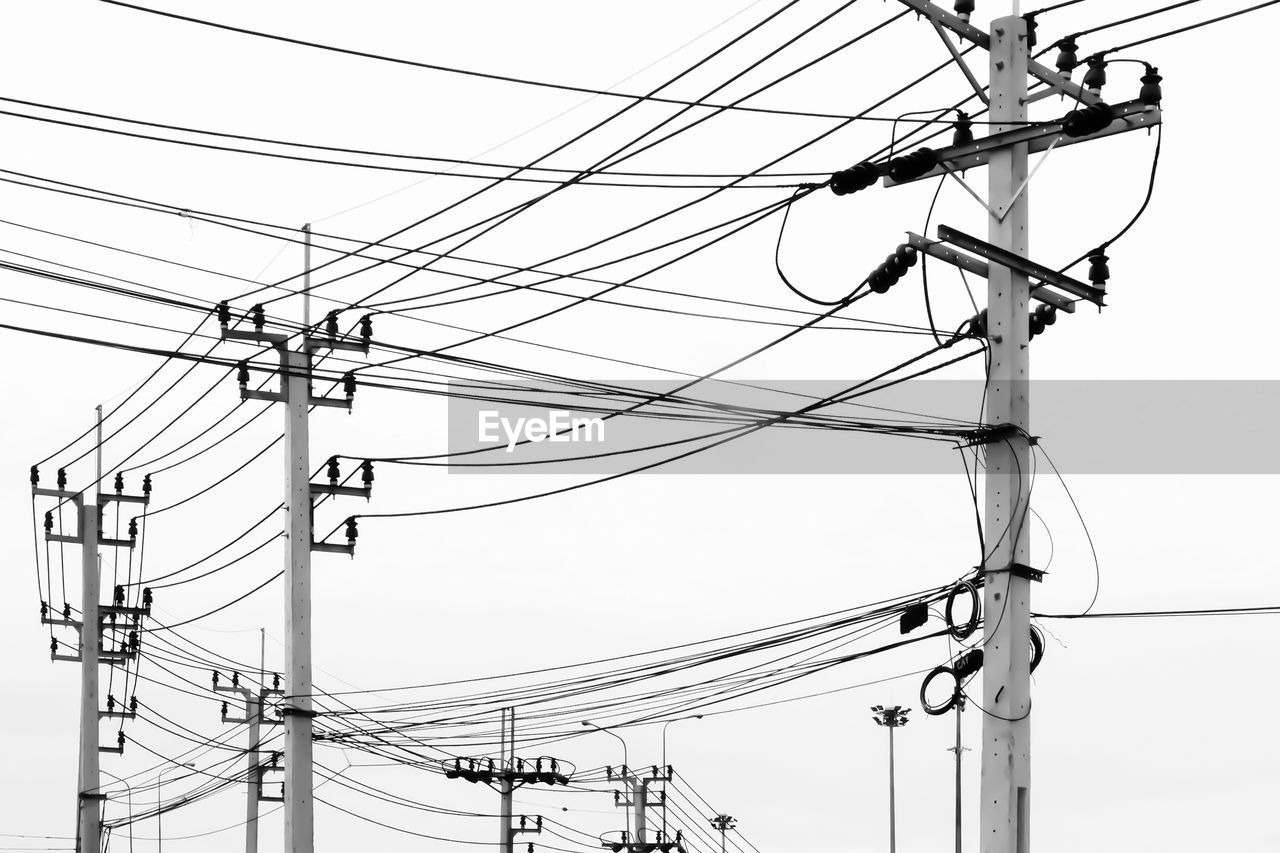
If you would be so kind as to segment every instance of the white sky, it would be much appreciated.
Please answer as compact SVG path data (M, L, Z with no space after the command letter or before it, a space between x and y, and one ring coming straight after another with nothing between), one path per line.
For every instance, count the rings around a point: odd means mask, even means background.
M357 558L315 558L315 653L320 685L332 690L448 680L620 654L763 626L945 583L976 562L972 509L958 464L953 477L642 476L514 507L422 519L364 522ZM1273 623L1264 618L1056 623L1034 685L1033 834L1040 851L1274 849L1280 834L1268 816L1277 794ZM161 122L350 147L524 163L618 108L615 101L452 76L255 40L83 0L5 6L4 96ZM1032 346L1033 375L1061 379L1276 379L1271 322L1280 300L1258 261L1277 181L1264 156L1276 9L1133 50L1164 73L1166 135L1155 199L1145 218L1112 251L1109 309L1064 318ZM646 92L775 8L779 2L521 3L229 3L168 6L220 21L424 61L593 87ZM153 358L0 333L8 413L0 497L11 528L0 556L11 578L0 608L6 658L0 716L10 770L0 778L0 833L71 836L79 682L73 665L49 663L32 579L26 468L90 425L94 404L115 402L155 367ZM885 741L866 709L876 703L918 706L918 676L870 688L671 726L668 759L764 853L793 849L848 853L886 848ZM277 161L108 136L4 117L5 168L195 208L367 238L391 232L464 193L474 182ZM1101 610L1274 604L1273 477L1067 476L1101 557ZM2 184L0 218L268 282L300 270L299 249L189 221L105 206ZM1155 138L1139 132L1054 153L1032 183L1032 256L1057 266L1114 233L1142 201ZM924 219L933 184L839 198L822 191L793 209L784 253L789 274L815 292L838 297ZM697 374L770 341L776 329L588 304L519 331L528 340ZM907 18L750 103L844 113L878 99L947 56L927 23ZM576 188L468 248L485 260L533 264L692 197L683 190ZM281 499L279 454L275 449L225 486L148 526L148 575L183 565L223 543ZM324 409L313 416L312 456L442 452L446 406L436 398L364 390L352 415ZM626 164L642 171L732 172L757 168L826 126L821 119L723 115ZM898 740L899 843L905 852L951 844L952 721L917 714ZM776 218L646 281L652 286L804 309L772 272ZM919 351L918 338L814 331L732 371L741 379L858 379ZM372 512L451 506L552 489L574 481L556 476L471 477L381 466ZM218 300L245 286L1 225L2 248ZM1086 541L1060 483L1043 475L1034 504L1053 535L1053 562L1034 609L1067 613L1089 602L1095 577ZM256 660L259 627L266 627L268 668L281 667L282 611L278 584L189 630L188 636L233 658ZM2 296L189 330L192 316L4 272ZM895 4L864 0L715 98L744 94L895 12ZM278 570L281 549L271 549L215 577L158 595L161 618L179 621L233 598ZM235 849L243 810L235 790L164 817L164 836L183 851ZM772 26L669 91L695 99L838 5L804 0ZM273 411L207 458L156 477L157 506L199 490L264 446L280 426ZM663 374L491 340L460 354L596 380L661 378ZM374 767L355 778L429 803L492 812L497 794L406 771ZM741 190L586 258L597 262L762 205L786 190ZM830 173L888 142L888 124L867 122L837 134L777 168ZM4 322L167 347L181 337L4 303ZM317 849L457 849L375 828L319 807ZM417 814L333 790L333 801L418 832L490 842L493 821ZM559 303L526 293L439 310L423 316L469 328L494 328ZM838 669L812 688L838 687L931 666L947 654L939 642ZM1041 42L1159 4L1089 0L1041 18ZM1247 5L1213 0L1087 39L1080 55ZM108 468L215 382L216 368L203 368L107 453ZM673 110L651 104L551 162L584 166ZM621 826L606 794L528 798L590 833ZM144 456L194 440L237 401L228 380ZM215 708L154 687L138 698L206 736L220 732ZM900 323L924 323L917 276L851 313ZM955 69L875 112L882 116L954 103L967 87ZM972 312L959 280L934 264L937 325L953 329ZM981 209L954 184L944 189L933 219L982 235ZM582 768L621 762L616 741L597 733L555 747ZM376 336L430 349L463 337L432 325L385 321ZM430 238L529 194L507 188L410 237ZM633 763L659 761L658 726L627 733ZM1112 66L1108 97L1137 97L1137 65ZM102 767L121 776L157 763L133 745ZM978 760L965 763L968 845L975 841ZM139 724L128 734L170 756L182 742ZM351 299L387 280L377 272L339 290ZM264 850L281 843L278 815L261 821ZM980 2L975 24L1009 11L1008 2ZM1071 441L1032 416L1047 449ZM1032 534L1037 565L1048 560L1049 541L1038 524ZM324 531L357 507L347 504L316 519ZM1233 442L1230 412L1221 431L1188 441ZM407 294L444 285L424 277L399 286ZM1046 119L1067 107L1051 98L1031 114ZM967 713L966 741L977 739L980 714ZM43 845L4 834L0 849ZM275 306L297 321L302 308L292 299ZM343 757L319 748L316 759L337 768ZM947 375L976 377L976 360ZM601 271L616 279L639 265Z

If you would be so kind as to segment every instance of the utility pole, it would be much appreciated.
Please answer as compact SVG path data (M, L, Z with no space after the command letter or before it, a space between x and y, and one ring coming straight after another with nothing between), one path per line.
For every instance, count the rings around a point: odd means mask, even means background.
M31 470L32 496L55 498L60 505L71 503L76 509L76 529L73 534L54 533L53 511L45 512L44 527L46 541L81 545L81 620L74 620L67 604L60 615L54 615L44 601L41 606L42 624L75 629L79 635L79 647L74 654L60 652L58 640L51 641L51 659L80 663L81 682L79 756L77 779L77 849L83 853L97 853L101 848L101 811L106 795L101 792L100 753L123 753L125 738L122 730L118 733L116 747L100 747L99 720L103 717L132 718L136 713L136 700L130 700L129 710L116 710L114 697L108 697L107 710L99 710L99 666L122 664L137 657L139 619L150 613L151 589L143 590L143 607L124 607L123 587L116 587L114 605L100 605L100 547L135 547L138 531L135 519L129 522L129 539L119 539L102 536L103 509L110 503L147 505L151 486L146 480L142 496L123 494L123 477L117 474L114 495L101 492L102 406L97 407L96 480L86 492L68 491L66 469L58 468L56 489L39 488L39 471L34 465ZM118 650L103 647L103 616L110 616L112 630L125 630L131 626L116 620L121 617L131 618L132 629Z
M974 432L971 444L986 449L984 533L988 549L978 575L983 587L983 733L980 822L981 853L1030 853L1030 829L1030 585L1044 574L1030 565L1029 531L1031 454L1028 341L1057 320L1057 312L1073 313L1081 300L1103 307L1109 275L1105 245L1088 252L1088 285L1029 258L1028 155L1139 129L1160 125L1161 77L1149 64L1136 99L1110 105L1101 98L1103 60L1098 56L1080 86L1071 80L1071 71L1080 65L1072 37L1059 41L1055 71L1029 58L1033 32L1026 18L1013 15L994 20L989 34L969 24L973 2L956 3L956 15L927 0L898 0L928 21L979 98L988 104L991 124L986 138L974 141L971 122L961 113L951 145L940 149L921 147L883 163L863 162L833 175L828 185L837 196L860 192L882 176L887 187L935 177L957 181L984 208L988 218L988 243L941 224L936 239L910 233L899 254L910 248L988 279L988 307L970 320L964 336L985 339L990 346L985 395L987 425ZM1057 120L1027 124L1027 105L1053 95L1065 95L1074 108ZM984 88L950 35L989 52L989 84ZM884 265L868 279L874 292L884 292L911 264L904 255L900 263ZM988 165L988 194L985 200L961 177L967 170ZM1045 86L1028 96L1028 76ZM1042 303L1030 312L1031 299Z
M896 853L896 816L895 783L894 730L898 727L905 726L908 721L907 715L911 709L903 709L900 705L888 708L878 705L872 707L873 718L877 725L888 728L889 732L889 807L890 853Z
M526 784L569 785L570 777L560 772L559 760L545 756L530 760L515 758L515 708L502 708L502 715L499 759L455 758L452 767L446 766L445 774L447 779L461 779L474 783L481 782L497 789L500 794L499 833L499 853L513 853L516 836L528 833L541 834L543 826L543 817L520 815L517 825L513 816L513 794L516 789Z
M261 757L261 725L281 725L283 720L267 718L264 713L269 697L282 695L279 676L273 675L273 686L268 688L265 683L265 665L260 670L260 678L257 691L242 684L238 672L232 672L230 686L221 685L219 673L215 670L213 674L212 688L214 692L239 696L243 701L243 717L230 716L228 703L224 701L221 708L221 719L223 723L248 724L249 748L247 752L247 779L245 838L246 853L258 853L258 805L261 800L275 801L275 797L263 797L264 778L267 772L280 769L277 754L273 752L273 761L264 764Z
M237 373L242 398L285 403L286 550L285 555L286 620L285 658L286 668L284 703L285 739L284 825L286 853L312 853L314 846L312 723L314 717L311 650L311 551L344 553L353 556L357 532L354 517L346 520L347 545L314 541L312 523L314 495L370 497L373 467L367 460L362 466L363 488L339 486L337 459L328 462L329 485L310 483L309 411L316 406L351 408L356 384L353 372L343 376L345 400L311 394L311 353L323 349L368 352L372 325L368 315L361 319L360 341L339 337L336 311L326 317L324 334L313 335L310 327L303 329L301 347L292 350L289 335L266 332L263 305L254 305L250 312L254 328L250 333L230 328L231 312L225 300L216 308L223 340L237 340L272 346L277 351L281 381L279 391L249 390L249 363L240 361Z
M726 853L726 834L728 830L736 826L736 819L730 815L724 814L719 814L710 820L712 826L719 831L721 838L721 853Z
M514 853L514 834L512 828L513 783L509 773L504 772L499 780L501 801L500 814L500 853ZM514 770L515 761L514 756L514 708L504 708L501 712L501 750L500 763L503 770Z
M1030 846L1030 682L1028 646L1030 627L1030 571L1029 525L1031 473L1029 401L1029 325L1030 279L1025 271L994 262L989 266L987 331L990 339L990 366L986 386L987 422L1006 427L999 439L986 444L985 509L986 541L990 550L984 560L984 632L983 723L980 827L983 853L1028 853ZM1023 141L991 151L988 171L989 207L1005 213L988 217L988 240L993 246L1022 258L1029 257L1028 144ZM990 133L1021 128L1027 117L1028 36L1026 19L1010 15L993 21L990 34Z

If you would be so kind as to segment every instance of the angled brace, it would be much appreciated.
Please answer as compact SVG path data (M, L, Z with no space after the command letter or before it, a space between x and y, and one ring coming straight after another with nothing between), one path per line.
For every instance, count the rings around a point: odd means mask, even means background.
M983 86L978 81L960 52L947 35L941 23L935 18L930 17L930 21L938 35L969 82L977 97L985 104L989 104L989 99Z
M986 50L990 51L990 38L988 34L964 21L956 15L952 14L925 0L898 0L903 4L920 14L929 18L931 22L953 31L960 37ZM1090 105L1098 102L1102 99L1080 86L1065 79L1055 70L1050 69L1034 61L1028 60L1028 74L1049 86L1051 91L1063 93L1073 99Z

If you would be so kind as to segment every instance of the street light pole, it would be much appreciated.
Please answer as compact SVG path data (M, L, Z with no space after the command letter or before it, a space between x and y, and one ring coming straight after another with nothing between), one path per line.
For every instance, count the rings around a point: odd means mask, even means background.
M889 791L890 853L896 853L895 765L894 754L894 729L906 725L908 721L907 715L911 709L904 709L900 706L888 708L879 705L871 707L875 724L889 728Z
M673 719L664 723L661 732L662 754L662 765L666 776L663 780L662 823L662 841L666 841L667 831L666 821L667 811L667 778L670 774L665 772L667 767L666 735L667 729L672 723L692 719L702 719L703 714L696 714Z
M161 818L162 814L160 809L161 803L161 787L163 774L176 768L185 768L194 769L194 763L184 763L161 769L157 775L156 780L157 804L157 853L161 853L162 849L162 823Z
M105 770L100 770L100 773L107 776L126 787L127 795L128 808L131 818L133 813L132 800L132 788L125 780ZM129 821L129 847L130 853L133 853L133 844L134 840L133 821Z
M627 745L624 739L611 730L599 726L589 721L582 721L581 725L610 735L617 739L622 744L624 761L623 766L623 777L624 781L629 780L629 762L627 750ZM631 807L630 803L633 797L628 796L627 813L627 821L628 829L632 829Z

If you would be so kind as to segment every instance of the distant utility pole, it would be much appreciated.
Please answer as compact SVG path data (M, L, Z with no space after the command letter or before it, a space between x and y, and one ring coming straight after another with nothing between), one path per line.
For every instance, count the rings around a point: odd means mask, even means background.
M896 822L894 732L897 727L905 726L908 721L907 715L911 709L904 709L900 706L888 708L878 705L872 707L873 717L876 724L888 728L889 732L889 813L890 853L896 853Z
M250 390L248 362L241 360L237 373L242 398L285 403L286 546L285 563L286 611L286 683L282 710L285 720L285 747L284 817L286 853L311 853L314 849L314 822L312 732L314 715L311 651L311 551L344 553L353 556L357 532L354 517L346 521L346 545L314 541L312 519L315 496L371 496L372 463L362 464L363 487L340 486L337 459L331 458L328 464L329 484L314 484L310 482L309 411L317 406L351 409L356 384L353 372L343 377L345 400L312 395L312 354L319 350L349 350L368 354L372 326L367 314L361 321L360 340L339 336L337 312L328 313L323 334L313 334L310 326L303 329L301 345L297 350L289 348L290 335L266 332L263 305L254 305L250 312L254 331L230 329L231 312L225 300L216 307L223 339L269 345L277 351L281 381L279 391Z
M279 676L273 674L273 685L269 689L265 683L265 661L262 662L257 690L242 684L239 673L232 672L230 685L221 685L218 671L213 672L212 687L214 692L239 696L243 701L243 717L230 716L227 702L222 702L221 717L223 723L248 724L249 746L247 753L245 844L246 853L258 853L258 821L260 801L276 801L281 798L265 796L263 790L264 778L267 772L284 769L278 763L278 753L272 752L272 760L263 763L261 753L261 725L281 725L283 720L267 718L264 713L269 697L282 695ZM261 653L265 659L265 648Z
M56 489L39 489L39 471L34 465L31 470L32 496L56 498L60 505L70 503L76 508L76 532L70 535L53 532L53 510L45 513L44 525L46 541L82 545L81 619L74 620L67 604L59 617L53 615L47 603L41 603L41 623L78 630L80 642L75 654L61 653L56 638L51 642L51 659L78 662L81 666L81 689L77 808L77 847L83 853L98 853L101 848L101 809L107 795L101 793L100 752L123 754L125 735L119 730L114 747L101 747L99 739L100 717L131 718L136 715L136 700L130 700L129 710L116 710L114 697L108 697L107 710L99 709L100 664L115 665L137 658L140 618L150 613L151 590L144 590L144 608L125 607L123 587L116 587L113 605L100 605L100 547L135 547L137 536L136 519L129 522L129 539L117 539L102 535L103 511L108 504L149 504L149 479L144 486L146 495L124 495L122 475L115 476L115 494L102 494L102 407L97 406L97 431L96 478L88 495L67 490L66 470L58 469ZM129 632L116 649L103 648L104 616L110 620L109 630Z
M962 744L962 712L964 708L965 699L962 693L958 697L955 704L956 724L956 737L955 746L947 750L955 753L955 853L962 853L962 751L969 751Z
M541 834L543 826L542 816L520 816L517 823L513 817L513 794L516 789L527 784L568 785L571 779L561 772L559 760L545 756L530 760L515 757L515 708L503 708L501 721L502 729L499 758L497 762L490 758L458 758L444 771L447 779L461 779L474 783L481 782L492 787L496 785L500 795L499 828L499 853L513 853L516 836L528 833Z
M724 814L718 814L709 821L713 827L719 831L721 838L721 853L726 853L726 832L736 826L736 819L730 815Z

